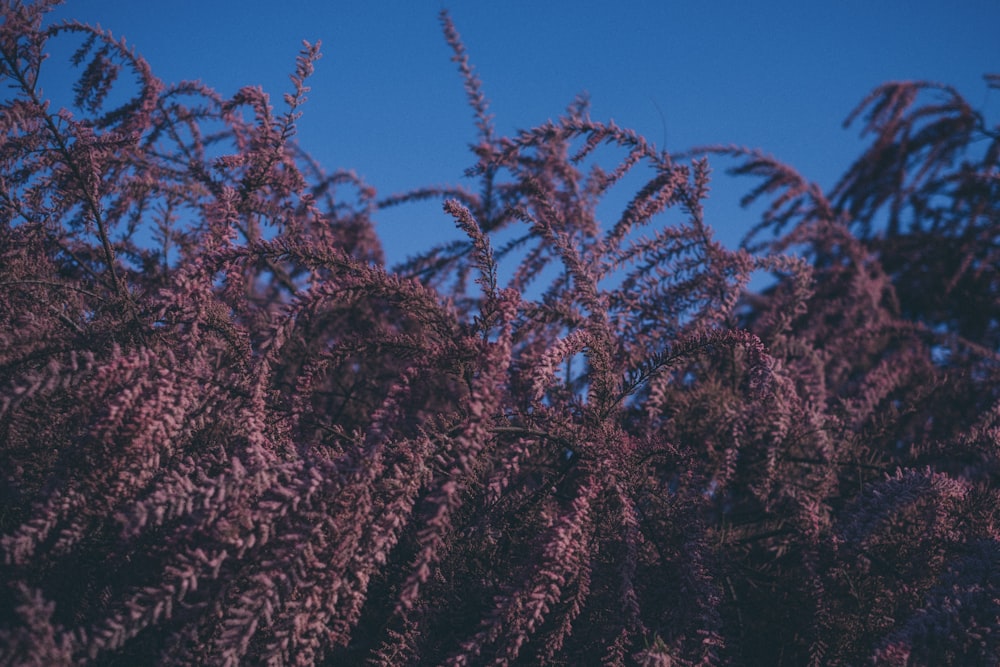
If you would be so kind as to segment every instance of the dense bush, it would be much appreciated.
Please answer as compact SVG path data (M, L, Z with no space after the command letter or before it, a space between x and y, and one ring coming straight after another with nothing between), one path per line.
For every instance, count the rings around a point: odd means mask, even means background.
M764 154L723 147L700 151L763 181L747 198L767 202L763 219L735 252L715 241L702 211L710 177L708 161L668 155L626 129L590 119L585 101L575 101L559 119L511 137L499 137L455 28L441 15L477 121L476 191L420 191L386 201L349 172L324 173L292 140L317 47L305 44L280 114L260 89L246 87L229 100L194 84L163 85L140 57L95 27L42 21L52 2L3 1L0 40L0 471L0 664L479 664L986 665L1000 662L1000 133L950 88L916 83L887 83L854 111L873 143L829 194ZM388 271L370 221L380 207L437 197L465 237ZM77 34L75 112L50 107L35 88L48 38ZM610 225L599 224L595 207L626 174L649 177ZM774 274L766 289L746 290L751 273ZM506 286L499 283L498 264L512 268Z

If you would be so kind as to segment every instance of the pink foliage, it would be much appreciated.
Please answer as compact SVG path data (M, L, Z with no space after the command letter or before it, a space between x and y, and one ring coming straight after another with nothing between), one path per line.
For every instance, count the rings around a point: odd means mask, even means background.
M829 194L761 152L721 146L700 151L762 181L747 197L771 202L741 248L731 251L715 240L702 210L711 177L709 160L667 154L625 128L592 120L581 97L559 118L510 137L497 137L481 83L447 14L441 19L476 119L475 189L425 189L382 201L350 171L326 174L293 140L319 45L304 43L280 111L260 88L243 88L230 100L192 83L167 86L125 42L78 22L44 26L50 2L1 1L0 38L0 293L0 664L573 664L710 665L997 664L1000 660L1000 254L1000 131L951 88L907 81L880 86L852 113L873 143ZM420 253L398 268L385 267L372 221L381 207L438 197L464 239ZM53 110L34 86L50 39L79 39L74 110ZM597 205L627 173L649 176L611 224L598 220ZM755 293L746 287L755 271L772 274L771 285ZM498 278L501 262L513 268L506 286Z

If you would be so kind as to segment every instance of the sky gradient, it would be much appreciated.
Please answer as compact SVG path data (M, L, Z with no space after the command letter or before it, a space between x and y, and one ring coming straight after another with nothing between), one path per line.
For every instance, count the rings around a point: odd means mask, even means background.
M165 82L198 79L228 96L244 85L261 85L279 104L303 39L322 40L324 56L309 83L312 89L299 126L298 140L326 169L352 168L383 196L422 186L460 183L473 158L466 147L475 137L474 121L438 21L438 11L448 8L483 84L499 133L508 134L558 116L579 92L589 93L593 117L635 129L659 146L675 152L706 144L735 144L759 148L792 165L824 187L830 187L863 147L856 128L841 127L846 114L875 86L888 80L923 79L952 84L991 118L1000 111L1000 94L987 95L981 74L1000 71L1000 3L996 0L849 0L834 2L716 0L628 2L508 0L504 2L338 1L178 0L142 3L131 0L71 0L54 15L99 24L132 43ZM437 203L382 212L376 222L390 264L459 233ZM754 182L724 176L725 160L712 159L716 178L706 210L709 222L726 245L735 246L754 220L735 203Z

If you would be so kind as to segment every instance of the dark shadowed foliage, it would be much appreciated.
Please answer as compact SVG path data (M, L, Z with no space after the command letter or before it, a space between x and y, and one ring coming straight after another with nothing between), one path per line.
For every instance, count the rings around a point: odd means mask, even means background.
M478 80L447 14L441 18L476 119L474 190L421 190L383 201L351 172L324 173L292 140L318 47L306 43L280 106L255 87L225 99L197 84L164 85L137 54L96 27L43 21L53 2L0 5L0 599L0 665L482 665L994 665L1000 662L1000 131L946 86L904 82L878 87L852 114L872 143L829 194L763 153L719 146L698 151L762 181L747 198L767 202L763 218L738 251L720 245L702 214L710 176L708 159L670 156L624 128L590 119L585 99L575 100L560 118L511 137L497 136ZM388 270L371 222L379 208L437 197L464 237ZM50 106L36 85L49 39L76 40L74 110ZM598 221L597 204L637 175L645 180L614 220ZM774 275L764 290L746 289L754 271Z

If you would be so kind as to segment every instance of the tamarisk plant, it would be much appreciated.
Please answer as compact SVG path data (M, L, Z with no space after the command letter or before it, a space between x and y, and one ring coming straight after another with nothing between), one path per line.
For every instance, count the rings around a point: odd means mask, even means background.
M2 1L0 125L0 664L644 664L995 664L999 658L998 407L996 244L999 133L950 89L910 83L884 85L860 105L875 142L829 195L771 157L743 149L710 148L742 157L737 172L765 177L749 197L774 196L744 247L731 251L714 239L703 210L710 177L708 160L671 156L625 128L592 120L581 97L558 119L510 137L498 137L479 81L448 15L441 18L476 119L475 190L429 188L383 199L351 172L325 173L293 140L319 45L304 44L280 113L261 89L245 87L229 100L196 83L163 84L123 41L82 23L43 24L55 1ZM464 237L388 270L371 223L379 208L435 197ZM77 39L74 111L51 108L38 84L49 39ZM610 226L599 222L596 208L629 173L647 178ZM756 270L774 274L774 285L756 294L745 288ZM914 106L936 89L946 100Z

